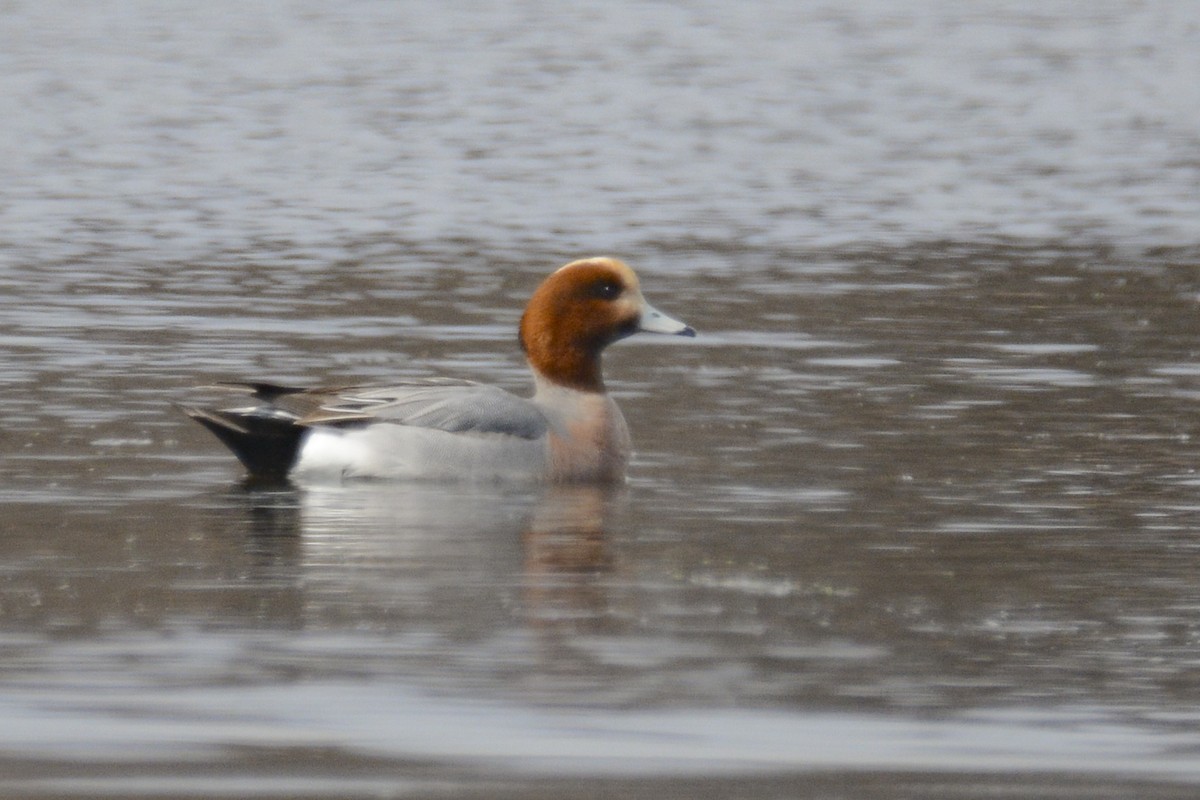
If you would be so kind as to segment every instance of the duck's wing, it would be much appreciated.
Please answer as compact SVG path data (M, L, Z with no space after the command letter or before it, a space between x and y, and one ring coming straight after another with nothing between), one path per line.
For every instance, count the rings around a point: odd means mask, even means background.
M319 392L281 397L280 402L295 400L314 403L315 407L300 416L298 422L303 425L351 425L381 422L440 430L453 433L497 434L535 440L548 430L547 418L530 400L519 397L498 387L474 382L443 379L434 379L387 386L348 387L331 392Z
M487 433L534 439L544 434L549 426L546 417L531 401L491 385L452 379L426 379L381 386L350 386L310 389L266 383L219 384L216 388L250 399L244 408L223 408L221 413L272 419L304 428L316 425L351 426L380 422L441 430L454 433ZM197 409L189 406L189 413Z

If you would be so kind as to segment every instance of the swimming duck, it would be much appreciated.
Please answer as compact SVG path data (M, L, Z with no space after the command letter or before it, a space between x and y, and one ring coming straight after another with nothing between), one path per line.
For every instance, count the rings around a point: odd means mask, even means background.
M180 406L185 412L216 435L238 457L252 478L314 480L361 478L457 480L515 480L557 483L611 483L623 481L631 449L629 430L619 407L606 392L601 371L601 353L609 344L641 331L694 337L693 328L655 309L643 298L637 276L627 264L615 258L597 257L570 262L547 277L534 292L520 320L519 341L534 377L534 395L525 399L494 386L453 379L408 381L386 386L350 386L310 389L263 383L228 384L223 387L245 399L233 407Z

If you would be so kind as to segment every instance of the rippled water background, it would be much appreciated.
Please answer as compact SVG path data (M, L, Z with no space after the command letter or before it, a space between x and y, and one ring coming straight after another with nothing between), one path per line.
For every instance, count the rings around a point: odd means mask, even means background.
M15 2L0 3L0 719L0 789L9 797L1021 797L1194 797L1200 780L1200 512L1195 406L1200 393L1200 12L1185 2L610 3L588 8L558 4ZM170 407L198 382L253 377L306 382L449 374L526 387L513 332L522 304L544 273L572 257L619 254L639 268L650 300L699 329L696 341L633 340L612 350L606 366L640 450L625 491L528 492L373 484L250 491L222 447Z

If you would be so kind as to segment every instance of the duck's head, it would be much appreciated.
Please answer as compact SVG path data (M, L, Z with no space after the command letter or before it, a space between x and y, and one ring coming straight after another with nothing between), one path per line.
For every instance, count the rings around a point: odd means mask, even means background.
M662 313L646 302L641 293L637 276L627 264L615 258L596 257L571 262L548 276L534 292L521 319L519 334L521 346L534 370L555 384L584 391L602 392L604 388L601 373L600 356L604 348L615 341L641 331L688 336L696 335L691 327Z

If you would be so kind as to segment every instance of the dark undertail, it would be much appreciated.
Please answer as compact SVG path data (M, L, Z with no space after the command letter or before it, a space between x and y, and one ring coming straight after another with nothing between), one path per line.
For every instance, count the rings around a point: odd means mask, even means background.
M251 478L275 481L284 479L296 460L301 438L307 428L287 418L251 412L227 411L181 406L184 412L209 430L231 450L246 468Z

